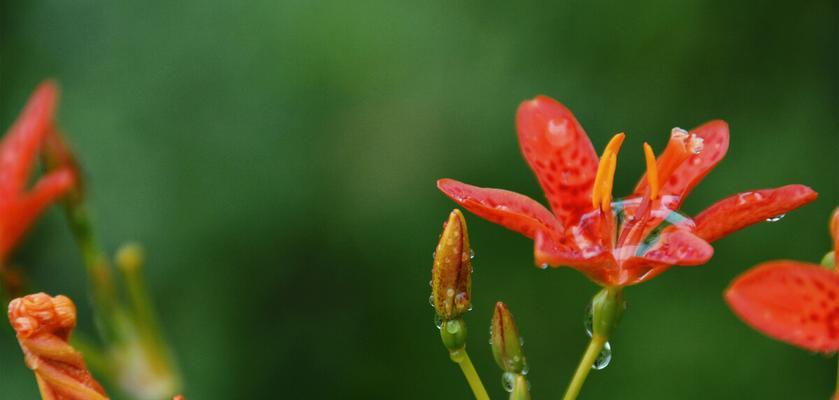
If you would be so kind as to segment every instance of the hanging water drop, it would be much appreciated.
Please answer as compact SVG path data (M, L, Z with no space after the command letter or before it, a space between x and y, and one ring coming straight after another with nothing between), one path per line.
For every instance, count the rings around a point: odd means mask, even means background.
M470 248L470 259L474 259L475 257L475 253L474 249Z
M429 302L432 308L433 308L435 307L435 303L433 294L429 296Z
M434 318L434 323L436 327L438 330L442 328L441 327L443 323L442 319L435 313Z
M609 342L606 342L603 348L595 360L592 366L592 369L597 370L602 370L608 366L612 358L612 351Z
M520 346L522 346L523 347L525 342L523 337L521 335L519 338L519 342Z
M780 214L766 219L766 222L775 222L779 221L785 217L785 214Z
M543 269L547 269L549 266L549 264L548 263L543 263L539 265L539 268L545 270Z
M584 327L588 336L591 337L593 333L593 316L592 309L590 301L586 308L584 316Z
M516 377L514 373L510 372L505 372L502 376L502 386L506 392L512 392L513 389L515 384Z

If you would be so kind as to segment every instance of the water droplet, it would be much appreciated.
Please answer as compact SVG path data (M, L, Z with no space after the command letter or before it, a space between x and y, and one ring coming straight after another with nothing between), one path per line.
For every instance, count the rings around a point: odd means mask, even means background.
M432 252L432 259L436 259L436 250Z
M475 252L473 248L470 248L470 259L474 259L475 257Z
M463 349L457 349L459 350L450 351L449 356L450 354L450 359L455 362L461 362L465 357L465 353Z
M435 313L434 318L434 323L437 329L439 330L441 327L443 322L441 318Z
M545 270L543 269L547 269L549 266L549 264L548 263L543 263L539 265L539 268Z
M597 370L602 370L608 366L612 358L612 351L609 342L606 342L603 348L600 353L595 360L592 366L592 369Z
M502 376L502 386L506 392L512 392L513 389L515 384L516 379L516 375L514 373L510 372L505 372Z
M446 331L450 334L454 335L458 333L461 329L461 324L459 323L452 322L446 324Z
M588 336L591 337L593 332L593 316L592 309L590 301L586 307L584 318L584 327Z
M429 296L429 302L432 308L435 307L434 297L433 294Z
M520 346L524 346L525 340L524 342L524 338L520 336L519 338L519 342Z
M766 222L777 222L784 218L785 216L785 214L780 214L766 219Z

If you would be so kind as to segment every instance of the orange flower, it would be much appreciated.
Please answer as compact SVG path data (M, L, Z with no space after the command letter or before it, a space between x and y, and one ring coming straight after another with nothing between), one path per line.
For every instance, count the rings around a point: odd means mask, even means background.
M52 82L48 81L39 85L19 117L0 142L0 265L8 255L34 220L46 207L68 191L74 184L76 177L73 167L65 166L56 168L41 178L30 191L26 187L28 178L37 154L45 139L54 128L53 118L58 94L56 86Z
M69 337L76 324L76 307L70 299L61 295L53 297L43 293L37 293L20 298L14 299L9 305L9 320L17 334L18 341L24 353L26 366L34 371L41 395L44 400L104 400L109 399L100 384L93 378L87 368L82 355L68 344Z
M734 312L751 327L773 338L808 350L827 353L839 352L839 268L835 264L829 270L819 265L795 261L779 260L765 263L753 268L736 278L725 294L725 299ZM831 218L830 226L835 252L839 250L839 207Z
M529 197L505 190L478 187L443 178L437 182L438 188L460 205L479 216L534 239L535 263L540 266L568 266L577 269L601 286L628 286L648 280L675 265L701 265L708 261L714 252L709 243L746 226L780 215L814 200L817 194L806 186L796 185L741 193L716 203L693 219L676 212L689 191L725 156L729 142L728 125L723 121L711 121L690 131L675 128L663 153L656 159L649 144L644 145L647 173L639 182L633 194L624 199L612 200L612 188L618 153L625 137L622 133L613 137L599 159L584 129L565 106L548 97L542 96L520 104L516 120L520 145L525 158L544 190L552 211Z

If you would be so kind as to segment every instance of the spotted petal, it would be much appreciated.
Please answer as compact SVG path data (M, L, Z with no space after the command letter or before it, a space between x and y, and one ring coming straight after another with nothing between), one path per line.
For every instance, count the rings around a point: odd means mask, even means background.
M551 239L550 235L540 231L536 235L534 242L534 257L536 265L543 267L547 266L558 267L567 266L578 270L600 285L610 285L615 282L617 270L615 259L607 249L599 246L594 246L581 250L575 246L564 245Z
M51 125L58 92L56 87L52 82L48 81L41 84L32 95L20 116L2 139L0 143L0 195L5 196L20 192L26 184L28 175L40 146Z
M572 225L578 217L591 209L591 196L593 184L597 170L598 158L588 137L579 123L570 111L560 103L546 96L539 96L532 100L523 102L518 109L516 120L520 146L526 160L536 176L548 200L555 216L566 226Z
M693 129L689 132L702 139L702 150L697 154L692 155L678 167L674 171L665 182L661 182L659 193L663 195L672 195L677 196L679 202L673 206L677 207L693 188L720 162L727 152L729 141L729 131L728 124L721 120L713 120ZM634 192L639 195L643 193L647 186L646 176L642 176Z
M648 248L639 248L640 255L634 256L651 264L693 266L705 264L713 256L713 248L708 242L686 230L671 226L665 229L659 236L657 241Z
M783 214L814 201L818 194L808 187L803 185L788 185L779 188L759 190L741 193L721 200L709 207L694 218L696 225L695 234L709 242L715 241L733 232L748 226Z
M440 179L437 183L438 188L446 195L471 212L491 222L498 224L533 239L537 231L547 231L553 235L562 232L562 226L546 208L531 198L520 194L500 189L484 188L466 184L452 179Z
M793 261L772 261L753 268L736 279L725 294L725 298L731 308L738 316L755 329L771 337L812 351L825 352L836 352L839 348L839 275L815 265Z

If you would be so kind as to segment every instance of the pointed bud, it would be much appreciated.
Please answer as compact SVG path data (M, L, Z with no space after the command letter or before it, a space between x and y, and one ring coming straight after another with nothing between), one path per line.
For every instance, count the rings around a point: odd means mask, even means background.
M472 272L471 251L464 215L457 208L451 212L447 221L444 226L434 257L434 262L432 270L432 296L435 310L439 318L444 321L457 319L471 308L471 276Z
M506 372L511 372L517 374L526 373L527 367L526 359L522 349L522 342L512 316L504 303L500 301L496 303L492 318L491 327L491 343L493 355L498 366Z
M625 301L623 300L621 287L606 287L596 294L592 300L592 331L594 336L599 336L604 338L608 338L613 330L617 325L626 307Z

